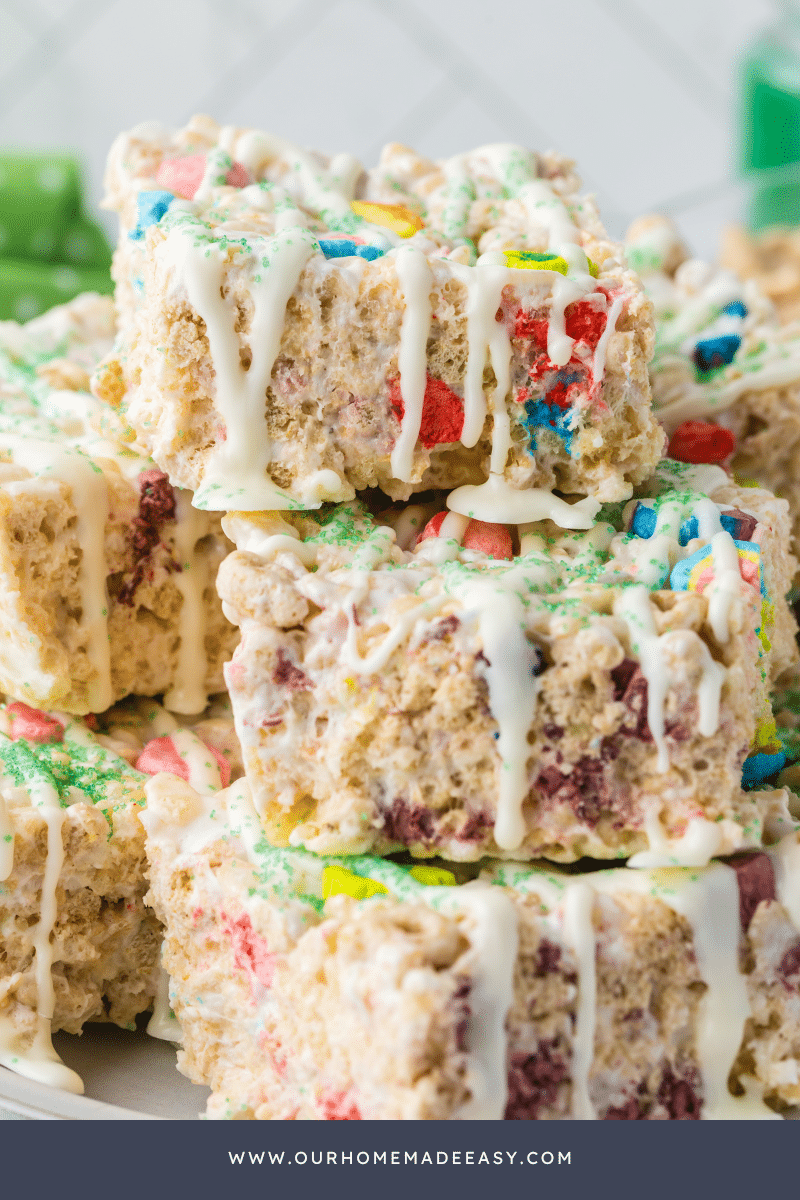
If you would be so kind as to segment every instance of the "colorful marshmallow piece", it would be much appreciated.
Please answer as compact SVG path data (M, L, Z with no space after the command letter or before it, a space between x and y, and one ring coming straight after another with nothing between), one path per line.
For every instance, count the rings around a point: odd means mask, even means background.
M736 334L721 334L698 341L695 347L693 358L696 366L700 372L706 372L731 364L741 344L741 338Z
M553 404L547 400L528 399L524 404L525 416L522 421L530 436L530 449L533 454L537 446L537 430L550 431L561 439L567 452L571 454L574 431L573 425L575 410L571 407L566 407L559 401L563 398L559 397Z
M566 276L569 268L566 259L556 254L544 253L522 250L504 251L505 265L510 268L554 271Z
M741 785L743 789L748 790L753 789L764 781L782 770L786 763L786 755L782 749L772 753L760 752L748 756L743 765Z
M655 533L657 522L657 513L655 509L639 501L634 510L630 530L633 534L647 541Z
M440 530L443 523L448 514L446 510L438 513L428 521L416 539L415 545L419 545L424 541L430 538L435 538L440 536Z
M355 214L372 224L386 228L402 238L409 238L424 227L424 221L418 214L411 209L403 205L384 204L367 201L351 201L351 209Z
M64 729L60 722L45 712L33 708L22 702L13 702L6 707L6 712L10 717L10 738L15 741L21 739L37 744L58 743L64 740Z
M365 244L358 239L340 238L319 238L318 243L322 252L327 259L350 257L359 257L368 261L372 261L383 256L385 251L378 247Z
M456 886L456 878L453 872L443 868L419 864L410 869L409 874L418 882L427 886Z
M418 439L421 445L427 448L442 444L453 444L459 440L463 429L464 411L463 401L444 381L436 379L427 374ZM392 410L401 423L404 418L405 408L399 379L393 379L389 386L389 402Z
M137 223L134 229L128 235L131 240L142 240L148 227L158 223L167 211L175 198L172 192L160 190L139 192L136 199L137 209Z
M384 885L367 877L363 877L340 866L333 865L323 867L323 899L327 900L334 895L347 895L359 900L366 899L376 895L389 894L389 889Z
M669 442L668 456L678 461L693 464L706 464L723 462L735 450L736 442L734 434L728 429L708 422L689 420L682 423L674 432Z
M146 744L138 756L134 764L136 769L148 775L155 775L161 772L166 772L176 775L188 782L190 777L190 768L188 762L179 753L169 735L153 739ZM230 762L212 746L205 746L219 768L221 787L229 786L231 774Z
M677 563L672 570L670 577L670 586L673 591L695 591L702 594L715 577L713 546L710 543L701 547L687 558ZM738 553L740 575L744 582L758 589L763 595L763 583L761 569L761 555L760 548L756 543L733 540Z
M156 182L163 188L184 199L192 200L201 184L206 170L207 158L203 153L181 157L164 159L159 166L156 173ZM242 164L234 162L224 177L226 184L237 188L246 186L252 181L249 172Z
M225 181L227 185L239 189L249 186L253 181L249 171L242 163L234 162L226 174Z
M720 512L720 522L724 531L729 533L735 541L750 541L753 533L758 522L754 516L745 513L738 509L733 509L727 512ZM684 547L692 540L699 537L699 523L696 516L692 516L681 524L679 535L679 544Z
M779 753L783 748L778 734L777 725L772 711L770 707L766 712L757 722L756 729L751 748L751 752L763 752L769 754Z
M494 559L513 559L512 535L504 525L480 521L473 519L468 523L461 542L465 549L481 552ZM430 538L439 537L442 525L448 513L444 511L437 514L429 520L417 538L415 546Z
M472 519L468 524L461 543L465 549L481 552L494 559L513 560L513 549L510 531L504 525Z
M723 307L722 312L727 315L738 317L744 319L748 314L748 309L742 301L733 301Z

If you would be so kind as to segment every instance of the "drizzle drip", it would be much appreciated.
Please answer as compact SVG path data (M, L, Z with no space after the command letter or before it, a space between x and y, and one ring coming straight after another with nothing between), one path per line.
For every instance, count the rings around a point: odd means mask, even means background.
M398 355L398 365L403 406L401 429L391 455L391 467L395 478L411 483L413 468L413 456L420 430L426 384L427 346L432 314L430 295L433 284L433 276L426 257L418 247L402 246L396 252L395 265L405 304Z
M51 1030L55 999L52 977L53 951L51 940L57 917L57 887L64 861L62 830L64 815L56 790L44 777L37 777L27 785L31 804L39 810L47 828L47 851L41 890L39 919L33 940L35 973L37 989L37 1027L32 1045L24 1051L16 1050L13 1026L8 1018L0 1018L0 1062L24 1077L77 1094L83 1094L83 1083L76 1073L65 1066L53 1047Z
M181 593L182 601L179 617L179 644L174 683L163 699L165 707L175 712L193 714L201 712L206 706L208 699L205 684L208 668L208 657L205 644L205 618L203 596L209 582L209 564L207 552L197 546L209 532L211 518L193 507L188 493L176 489L175 556L181 570L174 575L174 580Z
M280 346L287 305L308 260L317 248L316 239L295 224L267 239L250 234L243 245L229 237L221 240L209 239L206 225L183 213L158 251L172 262L192 306L205 323L216 380L215 404L225 423L225 440L217 444L193 503L200 508L283 509L294 506L289 496L271 482L268 471L273 447L264 427L265 394ZM246 370L241 362L239 340L234 327L234 315L223 295L225 269L230 253L246 250L251 272L248 288L254 306L250 334L251 364ZM309 485L318 489L322 498L330 482L337 494L340 482L333 472L320 472L322 478Z

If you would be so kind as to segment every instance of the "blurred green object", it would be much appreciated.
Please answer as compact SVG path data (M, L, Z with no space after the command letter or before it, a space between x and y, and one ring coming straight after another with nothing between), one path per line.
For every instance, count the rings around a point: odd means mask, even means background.
M751 184L749 223L753 231L776 226L792 226L800 224L800 5L792 0L785 0L777 4L781 16L761 33L746 51L741 70L741 165ZM798 164L795 171L790 164Z
M0 319L28 320L56 304L63 303L82 291L91 290L109 294L113 289L110 273L111 252L102 229L84 213L81 170L75 158L67 154L0 151Z
M12 319L22 322L29 320L57 304L62 304L82 292L91 291L109 294L114 290L108 269L72 266L64 263L38 263L28 260L0 258L0 319Z

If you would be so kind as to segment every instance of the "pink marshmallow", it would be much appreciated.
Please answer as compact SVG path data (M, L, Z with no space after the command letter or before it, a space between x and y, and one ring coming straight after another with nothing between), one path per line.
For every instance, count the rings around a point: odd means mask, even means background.
M269 951L266 940L254 931L249 915L244 914L234 921L221 912L222 927L231 941L234 954L234 963L238 969L247 971L251 976L251 985L254 980L266 988L271 988L276 964L276 956Z
M206 169L207 155L198 154L175 158L163 159L156 172L156 182L163 188L187 200L193 199L202 181ZM250 174L241 163L235 162L226 175L226 183L230 186L240 188L248 185L251 181Z
M481 552L495 559L513 559L513 552L511 534L507 528L503 525L471 519L467 527L462 542L464 548Z
M136 769L150 775L166 772L174 774L188 782L190 772L188 763L178 752L171 738L166 736L150 740L140 753L134 765ZM230 782L231 770L229 762L213 746L206 746L215 760L219 769L222 788L227 787Z
M56 719L41 711L33 708L22 702L15 702L8 705L6 711L11 719L11 735L12 740L22 739L39 744L62 742L64 737L63 727Z

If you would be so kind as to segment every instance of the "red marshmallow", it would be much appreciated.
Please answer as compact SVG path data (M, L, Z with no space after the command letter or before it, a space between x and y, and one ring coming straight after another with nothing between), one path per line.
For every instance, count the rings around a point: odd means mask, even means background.
M428 449L436 445L458 442L463 428L463 401L442 381L427 375L419 435L419 442ZM404 415L404 406L399 379L394 379L389 386L389 396L391 408L401 422Z
M513 552L511 535L506 526L473 519L468 523L462 542L464 548L481 552L495 559L513 559Z
M668 451L669 457L685 463L696 464L718 463L729 457L737 446L734 434L728 429L708 422L688 420L682 423L675 431L670 439Z
M512 535L504 525L471 519L468 524L461 542L465 549L476 550L496 559L513 559ZM429 538L440 536L441 527L448 513L440 512L430 519L418 537L416 543L418 545Z

